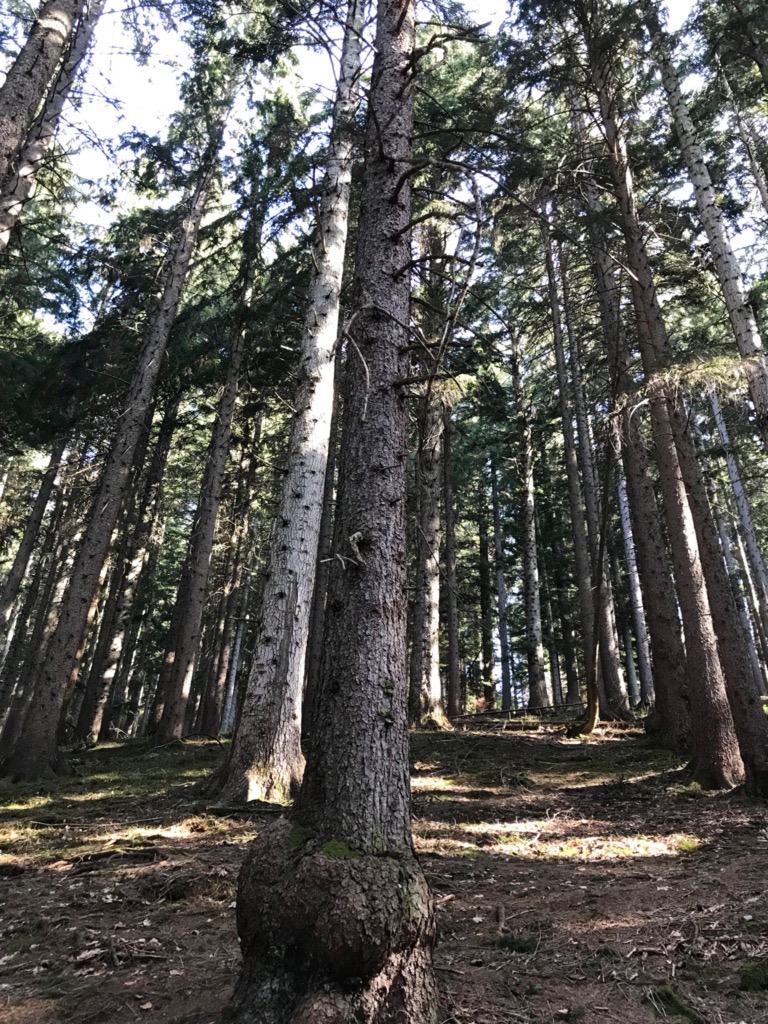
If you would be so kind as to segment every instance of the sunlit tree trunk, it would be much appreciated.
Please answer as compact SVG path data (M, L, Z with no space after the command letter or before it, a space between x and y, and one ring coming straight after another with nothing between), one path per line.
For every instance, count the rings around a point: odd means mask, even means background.
M252 665L220 800L224 803L260 799L282 802L291 798L300 783L304 761L301 748L301 715L308 637L334 399L334 359L338 330L340 294L347 237L349 197L354 148L354 116L358 105L364 0L353 0L348 8L330 149L322 191L313 259L314 270L302 342L300 377L280 505L274 522L261 614ZM349 360L366 358L351 351Z
M8 181L18 173L18 160L33 123L45 101L51 82L67 52L75 24L83 8L83 0L47 0L36 15L30 34L7 72L6 78L0 90L0 190L5 191Z
M443 456L442 460L444 532L444 574L447 642L446 697L448 719L454 719L461 714L461 693L460 660L455 527L455 509L453 489L453 460L452 437L455 429L449 406L445 405L443 409Z
M640 698L644 704L651 705L654 701L654 693L649 644L645 612L631 521L626 481L622 467L619 464L617 485L620 517L634 633L637 647L637 655L640 685Z
M502 685L502 710L511 710L513 703L511 665L507 616L507 596L504 575L504 546L501 525L497 475L495 466L491 462L491 482L494 546L494 557L496 569L496 591Z
M15 165L14 171L3 180L0 174L0 253L7 246L10 236L20 217L25 203L34 195L37 175L52 145L61 115L78 72L79 67L90 48L96 26L103 10L105 0L83 0L77 5L82 8L82 14L77 24L72 41L61 67L49 91L43 108L30 130Z
M486 503L486 489L483 485L478 496L479 506L478 528L479 552L479 571L478 576L481 616L481 644L483 696L487 710L495 706L496 694L494 678L495 663L493 637L493 607L489 542L489 533Z

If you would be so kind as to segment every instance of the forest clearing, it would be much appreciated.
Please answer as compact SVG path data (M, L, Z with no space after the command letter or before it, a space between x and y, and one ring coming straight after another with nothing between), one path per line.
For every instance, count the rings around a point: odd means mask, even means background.
M0 27L0 1022L251 1024L652 1024L764 1024L768 1019L768 269L768 4L760 0L282 0L4 0Z
M714 1023L765 1021L768 1010L768 898L765 891L768 812L738 797L709 796L685 780L680 758L649 747L638 731L609 733L593 743L564 740L561 729L545 728L537 732L420 733L413 736L415 844L437 903L439 935L435 956L444 1017L456 1024L555 1024L560 1021L643 1024L664 1020ZM140 1019L166 1024L215 1024L232 991L239 958L232 908L243 847L269 819L265 813L211 814L195 790L224 755L215 742L192 741L176 749L154 751L136 743L105 745L75 759L74 774L44 795L4 786L1 828L0 895L3 918L0 1021L4 1024L119 1024Z

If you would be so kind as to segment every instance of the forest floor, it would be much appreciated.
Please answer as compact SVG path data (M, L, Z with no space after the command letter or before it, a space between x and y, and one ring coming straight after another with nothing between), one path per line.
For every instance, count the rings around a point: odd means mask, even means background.
M589 744L567 739L551 728L532 733L456 732L413 736L415 840L437 901L440 935L436 964L448 1024L543 1024L581 1020L588 1024L647 1024L666 1019L693 1024L766 1024L768 1008L768 809L737 796L709 796L685 782L680 759L651 747L639 734L606 734ZM72 758L73 774L47 787L0 785L0 1024L98 1024L214 1022L231 990L239 963L233 908L237 873L246 845L267 819L251 812L227 817L206 813L196 786L222 759L225 748L214 742L191 741L176 749L153 751L138 743L104 745Z

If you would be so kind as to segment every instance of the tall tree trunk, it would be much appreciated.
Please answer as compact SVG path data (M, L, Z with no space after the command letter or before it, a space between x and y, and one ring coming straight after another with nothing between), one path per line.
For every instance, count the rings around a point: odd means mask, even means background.
M44 102L51 82L69 46L75 23L83 9L83 0L47 0L39 10L29 35L21 50L8 70L5 81L0 89L0 189L4 189L7 179L16 174L19 156L35 119Z
M701 222L707 236L714 266L723 294L729 318L738 349L745 362L744 366L751 396L762 432L768 439L768 363L754 314L748 300L747 291L717 198L703 149L698 139L671 55L669 41L661 26L655 0L644 0L645 19L651 36L654 55L668 99L675 129L693 188Z
M495 663L493 637L493 605L491 579L491 567L489 549L489 532L487 510L487 495L485 484L478 495L479 509L478 527L479 537L479 571L478 575L481 615L481 642L483 693L486 709L493 709L496 701L496 692L494 678Z
M634 536L633 535L626 480L622 467L619 464L617 486L621 527L624 550L633 627L636 642L640 687L640 700L649 707L654 701L654 692L648 635L640 578L638 570ZM616 450L621 450L620 439ZM619 436L618 421L615 420Z
M245 961L231 1017L268 1024L313 1024L320 1021L359 1021L366 1024L437 1024L439 1015L431 960L436 927L430 894L412 848L408 769L406 617L406 555L407 395L402 383L408 372L411 175L415 17L412 2L380 0L366 139L366 160L354 287L356 353L347 363L335 544L346 563L333 566L326 618L321 704L308 749L306 773L294 814L263 830L250 849L239 880L238 925Z
M412 696L412 721L425 728L445 728L450 726L444 710L440 666L440 494L441 444L444 411L442 399L432 390L421 396L417 404L418 430L418 447L416 455L416 478L417 498L415 595L411 633L412 647L410 670L410 684Z
M768 573L757 534L749 499L743 484L739 464L731 445L729 431L714 387L709 386L709 396L717 431L725 453L726 467L745 544L757 591L763 629L768 631Z
M56 742L56 731L62 707L76 675L82 653L100 576L130 482L134 456L154 395L156 382L162 366L172 324L175 319L215 165L223 127L222 117L218 122L214 141L204 159L198 183L168 255L159 301L147 321L144 343L110 452L106 460L90 520L78 552L57 627L38 675L35 705L25 724L24 736L5 769L16 779L33 779L57 770L59 760Z
M510 710L513 706L511 663L508 633L506 588L504 576L504 548L501 523L496 467L491 462L491 483L496 579L497 612L499 625L499 638L502 684L502 710Z
M686 638L689 690L691 698L691 743L694 755L694 775L706 787L730 787L743 779L743 768L726 691L693 512L682 475L669 400L656 389L649 400L653 432L659 462L660 478ZM641 357L646 378L652 378L668 357L666 330L658 300L637 209L633 178L623 138L618 127L616 102L604 73L602 56L596 52L597 40L591 39L590 70L599 101L601 117L612 168L627 250L627 263L632 275L631 285Z
M82 15L77 24L71 44L58 74L49 91L43 108L29 132L15 165L14 171L3 180L0 174L0 253L6 248L12 232L18 221L25 204L34 194L37 175L53 143L59 120L76 77L80 65L90 48L95 28L103 10L105 0L81 0Z
M47 469L43 475L12 565L4 583L0 597L0 631L7 626L12 614L18 593L26 574L32 552L54 487L66 444L65 438L61 438L54 443Z
M455 516L453 492L453 460L452 439L454 428L450 408L446 403L443 408L443 456L442 460L443 476L444 554L444 572L447 644L446 698L448 718L452 720L461 715L461 688L457 583L456 566Z
M208 587L213 547L227 461L245 343L245 327L239 324L233 337L224 385L217 407L198 504L181 579L179 584L174 612L178 617L173 649L166 647L164 664L170 668L162 682L165 693L164 707L154 740L160 746L183 737L186 711L200 644L201 630ZM244 293L246 305L252 295L254 263L246 257L247 266Z
M304 763L301 747L301 713L307 643L320 530L334 394L334 360L339 318L339 301L346 245L349 200L354 148L353 123L358 104L364 0L351 0L347 15L330 150L322 191L309 304L302 341L301 369L283 487L271 538L268 570L251 670L221 796L221 802L261 799L284 802L294 794L300 782ZM351 353L350 359L365 358L361 353Z
M740 110L731 88L728 78L716 58L715 62L718 70L718 76L724 88L725 94L735 119L738 133L747 156L750 168L765 214L768 215L768 180L760 158L759 139L759 134L752 119Z

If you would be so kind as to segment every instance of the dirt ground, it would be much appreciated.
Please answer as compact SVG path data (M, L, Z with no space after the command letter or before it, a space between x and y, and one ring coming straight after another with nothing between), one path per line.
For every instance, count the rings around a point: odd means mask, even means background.
M540 1024L581 1020L588 1024L646 1024L665 1019L701 1024L766 1024L768 1020L768 809L737 796L710 796L686 784L679 759L650 747L640 735L606 735L587 745L547 728L533 734L464 732L416 735L413 739L415 840L436 899L440 928L436 962L447 1024ZM73 758L73 774L50 787L0 785L0 1024L96 1024L214 1022L226 1002L239 965L232 903L243 847L267 820L263 814L211 815L199 799L197 785L224 757L224 748L215 742L192 742L156 753L137 743L103 746Z

